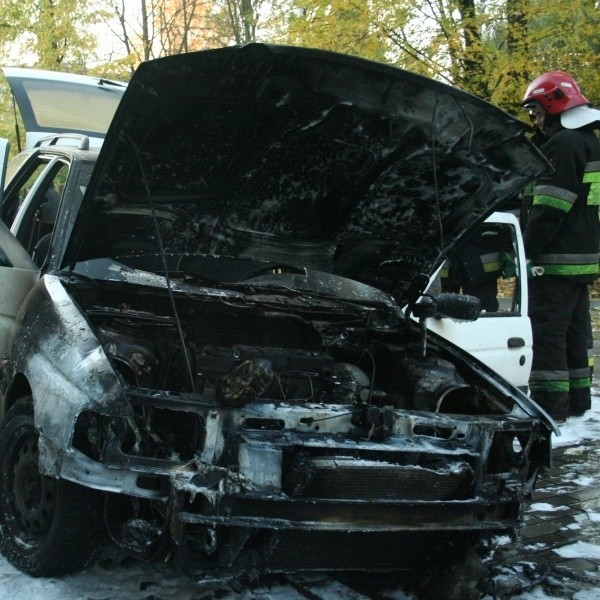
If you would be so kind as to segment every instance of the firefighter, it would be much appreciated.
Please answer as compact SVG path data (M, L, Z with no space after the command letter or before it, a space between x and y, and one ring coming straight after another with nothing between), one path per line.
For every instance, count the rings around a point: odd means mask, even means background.
M526 256L531 265L529 314L533 330L533 362L529 385L533 399L558 421L563 421L570 415L580 415L590 408L590 369L588 364L589 312L589 285L598 275L600 180L600 143L594 131L600 124L600 111L592 107L570 74L554 71L539 76L528 87L521 105L529 110L537 128L547 139L540 148L554 168L553 172L543 175L536 183L524 235Z
M484 225L475 232L467 236L460 244L449 259L443 265L441 273L441 285L444 292L460 292L478 297L481 302L481 309L487 312L497 312L499 308L498 296L498 279L502 276L505 269L507 260L511 261L513 251L511 239L507 232Z

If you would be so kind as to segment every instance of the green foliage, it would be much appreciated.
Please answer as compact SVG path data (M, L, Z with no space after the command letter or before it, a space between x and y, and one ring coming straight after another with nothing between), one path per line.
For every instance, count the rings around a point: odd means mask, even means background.
M21 60L42 69L84 72L96 49L97 41L89 27L98 23L103 13L89 0L32 0L26 1L4 0L2 4L2 17L4 21L0 30L8 33L0 38L0 51L4 57L10 52L15 55L15 45L20 51Z
M89 31L88 27L97 22L98 18L96 11L89 11L87 0L38 0L29 5L28 17L29 25L28 29L35 38L31 49L37 57L37 67L52 70L63 70L67 69L73 72L80 72L85 71L88 59L95 49L96 45L96 39Z
M126 82L130 79L133 71L139 62L136 54L129 54L118 59L105 62L101 62L86 70L87 75L96 76L115 81Z
M386 62L441 80L475 94L519 116L524 116L519 103L529 82L545 70L566 70L574 76L591 102L600 104L600 17L597 0L135 0L0 0L0 57L5 64L19 60L40 68L93 74L125 81L143 56L133 41L144 40L151 57L188 50L259 41L322 48ZM111 19L113 24L110 35L122 46L122 54L104 64L96 59L97 40L92 33L94 24ZM0 88L0 135L14 136L14 114L6 85ZM167 43L179 35L186 40L185 44Z
M13 157L19 150L19 142L17 139L17 126L19 129L19 134L20 141L24 141L24 130L18 111L15 112L9 88L5 81L0 86L0 138L6 138L10 141L11 153Z
M212 9L208 10L205 18L207 29L204 34L207 47L225 46L235 44L239 45L256 41L260 38L260 32L263 22L268 18L267 14L274 14L278 16L282 14L281 0L212 0Z
M364 57L376 60L384 60L387 47L385 38L374 23L381 17L379 3L360 0L296 0L290 3L287 14L286 32L279 36L281 41L289 44L320 48Z
M600 38L597 33L600 23L600 14L595 0L411 0L290 0L286 15L277 22L277 29L271 33L273 41L330 49L393 63L401 67L436 78L466 90L517 114L521 114L519 104L528 83L537 75L547 70L566 70L579 81L588 97L595 103L600 102Z
M490 100L513 113L519 111L519 105L528 83L541 73L552 70L562 70L572 74L592 102L598 103L600 99L600 43L597 33L600 23L600 14L592 1L538 0L531 1L513 0L507 6L519 5L521 21L515 25L508 18L499 23L495 31L496 36L490 52Z

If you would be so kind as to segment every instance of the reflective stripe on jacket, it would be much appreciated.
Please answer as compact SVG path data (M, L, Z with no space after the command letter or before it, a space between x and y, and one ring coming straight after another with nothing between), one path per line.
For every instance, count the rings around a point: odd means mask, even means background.
M532 205L524 235L526 255L536 266L544 267L544 275L566 276L584 281L592 281L598 275L599 267L600 222L597 215L600 204L600 142L593 131L563 129L553 136L541 148L554 167L554 172L542 176L535 187Z

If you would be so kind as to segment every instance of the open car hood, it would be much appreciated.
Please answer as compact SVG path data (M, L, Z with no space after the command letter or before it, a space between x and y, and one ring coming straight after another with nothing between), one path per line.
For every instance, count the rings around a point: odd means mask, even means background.
M32 148L41 138L67 132L89 136L91 146L100 146L123 94L127 84L94 77L34 69L5 66L2 70L8 82L22 117L26 132L26 148Z
M319 50L254 44L163 58L142 64L133 76L109 130L63 263L142 252L144 233L131 225L131 214L153 214L159 223L165 251L249 258L310 267L359 280L401 295L417 272L430 272L464 233L548 167L546 160L524 136L527 126L489 104L467 93L412 73L378 63Z

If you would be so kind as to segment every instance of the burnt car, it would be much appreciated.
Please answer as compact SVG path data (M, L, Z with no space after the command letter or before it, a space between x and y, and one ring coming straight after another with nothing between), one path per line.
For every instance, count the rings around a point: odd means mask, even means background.
M2 306L2 423L0 429L0 549L15 566L34 575L55 575L83 568L110 542L139 557L172 556L195 576L306 570L394 570L421 566L423 557L483 532L514 527L539 472L550 461L552 420L530 399L478 360L427 329L430 318L476 319L479 305L469 297L424 294L429 276L468 231L483 221L499 204L549 167L525 136L526 126L494 107L462 91L386 65L312 49L251 45L170 57L141 64L125 91L101 150L47 148L45 173L56 174L67 161L71 166L56 196L37 183L11 218L18 196L8 184L3 212L12 228L0 227L2 289L12 291Z

